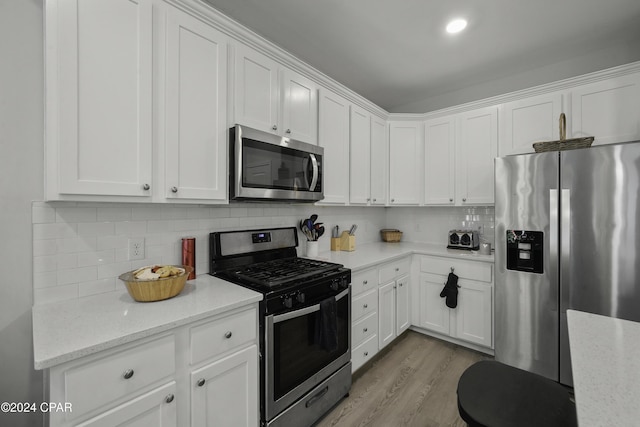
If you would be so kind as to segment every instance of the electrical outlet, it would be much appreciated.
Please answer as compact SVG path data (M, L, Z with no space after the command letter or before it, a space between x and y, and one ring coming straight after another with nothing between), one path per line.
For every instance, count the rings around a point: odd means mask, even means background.
M145 258L145 242L144 238L132 238L128 240L128 260L140 260Z

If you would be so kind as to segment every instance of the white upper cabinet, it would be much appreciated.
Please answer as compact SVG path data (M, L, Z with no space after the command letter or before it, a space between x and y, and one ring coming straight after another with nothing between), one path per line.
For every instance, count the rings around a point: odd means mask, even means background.
M324 148L323 172L323 186L324 198L320 203L347 204L349 197L349 141L349 124L350 106L349 102L340 96L324 89L320 89L319 112L319 145Z
M438 119L428 120L425 124L425 154L424 181L425 195L424 204L429 205L455 205L455 116L448 116Z
M640 140L640 73L637 72L633 74L611 78L595 83L583 85L571 90L571 114L566 115L572 131L567 133L573 138L591 136L595 137L594 145Z
M559 118L562 111L563 96L560 92L556 92L523 99L503 104L500 114L500 133L498 154L502 156L534 152L533 143L545 141L559 140Z
M318 86L307 78L293 71L280 66L277 62L258 52L242 44L237 44L235 52L235 122L257 129L316 145L318 129Z
M350 190L349 200L351 204L368 204L371 199L370 195L371 157L371 121L370 114L362 109L352 105L350 109Z
M388 175L388 151L387 140L386 121L375 116L371 116L371 168L370 173L371 177L370 184L371 187L370 191L371 199L370 203L373 205L385 205L387 197Z
M221 33L199 20L171 6L167 6L165 63L166 71L164 109L165 113L164 126L160 131L164 130L164 186L158 193L166 199L225 200L227 196L226 158L227 154L226 131L227 38Z
M487 107L463 113L457 116L456 178L456 193L457 203L463 205L494 204L494 161L497 154L497 119L498 107Z
M151 197L152 165L152 9L150 1L108 0L83 1L77 0L54 1L46 1L46 166L47 200L77 199L76 195L122 196L140 201Z
M421 188L421 174L420 169L422 154L421 144L422 140L422 122L391 122L389 134L389 197L390 205L416 205L420 204Z

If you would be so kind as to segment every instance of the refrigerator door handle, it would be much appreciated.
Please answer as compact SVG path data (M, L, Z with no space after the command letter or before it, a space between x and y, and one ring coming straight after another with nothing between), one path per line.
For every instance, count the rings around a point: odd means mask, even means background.
M560 270L561 296L560 307L561 313L565 313L568 307L570 297L569 293L570 289L569 282L570 284L570 251L571 221L571 191L568 189L561 189L560 212L560 260L561 272Z
M558 260L559 242L559 237L558 204L558 189L549 189L549 218L550 222L549 237L549 261ZM558 311L558 300L557 297L550 301L551 311L556 312Z

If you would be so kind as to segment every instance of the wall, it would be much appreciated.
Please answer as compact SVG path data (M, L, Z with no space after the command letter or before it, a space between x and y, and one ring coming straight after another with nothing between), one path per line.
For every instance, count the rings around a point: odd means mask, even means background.
M124 290L124 284L116 278L122 273L148 264L180 264L181 237L196 237L196 273L201 274L209 272L209 233L213 231L274 227L294 226L315 212L327 230L319 242L320 251L329 251L330 228L338 224L344 231L354 223L358 224L357 237L358 245L379 240L379 230L385 226L385 208L341 207L279 204L253 204L237 203L226 206L184 206L168 205L73 203L65 202L47 203L34 201L32 214L35 305L71 299L99 293ZM128 261L128 241L129 237L143 237L145 241L145 260ZM300 232L298 254L304 255L304 238Z
M42 0L1 0L0 5L0 123L0 220L1 228L0 293L0 402L42 402L42 372L33 370L33 357L31 323L31 308L33 296L32 273L31 200L41 200L43 195L43 61ZM16 427L42 425L42 415L38 413L10 414L0 412L0 425Z
M454 229L464 229L479 230L484 240L494 245L494 206L487 207L408 207L404 208L400 207L387 210L386 226L390 228L396 228L403 231L403 241L438 244L443 245L447 244L448 231Z

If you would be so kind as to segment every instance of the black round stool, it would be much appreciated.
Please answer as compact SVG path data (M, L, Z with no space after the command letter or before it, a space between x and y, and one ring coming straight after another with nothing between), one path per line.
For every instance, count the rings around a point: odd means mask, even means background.
M577 427L576 410L568 389L553 381L538 375L494 361L480 361L468 368L459 379L457 391L458 397L458 407L461 418L470 426L475 427Z

